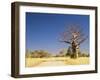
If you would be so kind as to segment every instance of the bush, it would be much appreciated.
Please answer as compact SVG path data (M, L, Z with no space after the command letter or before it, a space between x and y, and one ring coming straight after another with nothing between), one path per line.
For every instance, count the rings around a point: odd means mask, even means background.
M70 46L67 51L66 56L71 56L72 51Z
M83 53L78 56L82 57L89 57L89 54Z
M26 53L26 57L36 58L49 57L50 57L50 54L47 52L43 50L36 50L29 53Z

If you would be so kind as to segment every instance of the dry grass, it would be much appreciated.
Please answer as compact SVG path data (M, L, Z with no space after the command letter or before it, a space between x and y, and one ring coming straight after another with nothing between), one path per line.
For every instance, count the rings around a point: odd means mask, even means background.
M69 58L64 61L65 64L68 65L83 65L81 64L85 65L83 64L89 64L89 57L80 57L76 59Z
M74 59L67 57L54 57L50 58L26 58L26 62L25 66L28 67L33 67L37 66L42 63L45 62L49 62L49 61L53 62L60 61L66 65L83 65L81 64L85 65L83 64L89 64L89 57L80 57L76 59ZM49 65L44 65L47 66ZM60 64L59 66L61 66ZM52 64L51 63L51 65L52 65Z
M32 67L36 66L42 62L42 60L37 58L26 58L25 61L26 59L25 64L25 66L28 67Z

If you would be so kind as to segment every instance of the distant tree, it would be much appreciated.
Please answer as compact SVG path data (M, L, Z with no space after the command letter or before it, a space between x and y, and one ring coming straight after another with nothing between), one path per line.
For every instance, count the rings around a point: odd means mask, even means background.
M32 52L31 53L31 57L33 58L37 58L50 57L51 56L50 53L46 52L48 51L40 50L36 50Z
M65 55L63 51L60 51L59 55L58 53L58 57L64 57Z

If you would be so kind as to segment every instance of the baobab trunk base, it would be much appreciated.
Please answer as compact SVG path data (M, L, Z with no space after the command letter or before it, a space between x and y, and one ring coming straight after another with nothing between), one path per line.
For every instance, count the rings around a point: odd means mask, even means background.
M78 54L72 54L70 57L75 59L78 58Z

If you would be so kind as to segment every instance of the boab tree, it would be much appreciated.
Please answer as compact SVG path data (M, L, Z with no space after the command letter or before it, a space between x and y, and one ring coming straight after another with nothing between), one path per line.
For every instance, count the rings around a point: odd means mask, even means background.
M64 42L65 43L70 44L71 50L71 55L70 53L71 58L78 58L80 50L80 46L79 48L80 44L82 44L87 38L87 37L83 32L82 28L78 25L74 24L76 25L71 25L66 28L68 29L64 29L66 30L61 34L60 42Z

